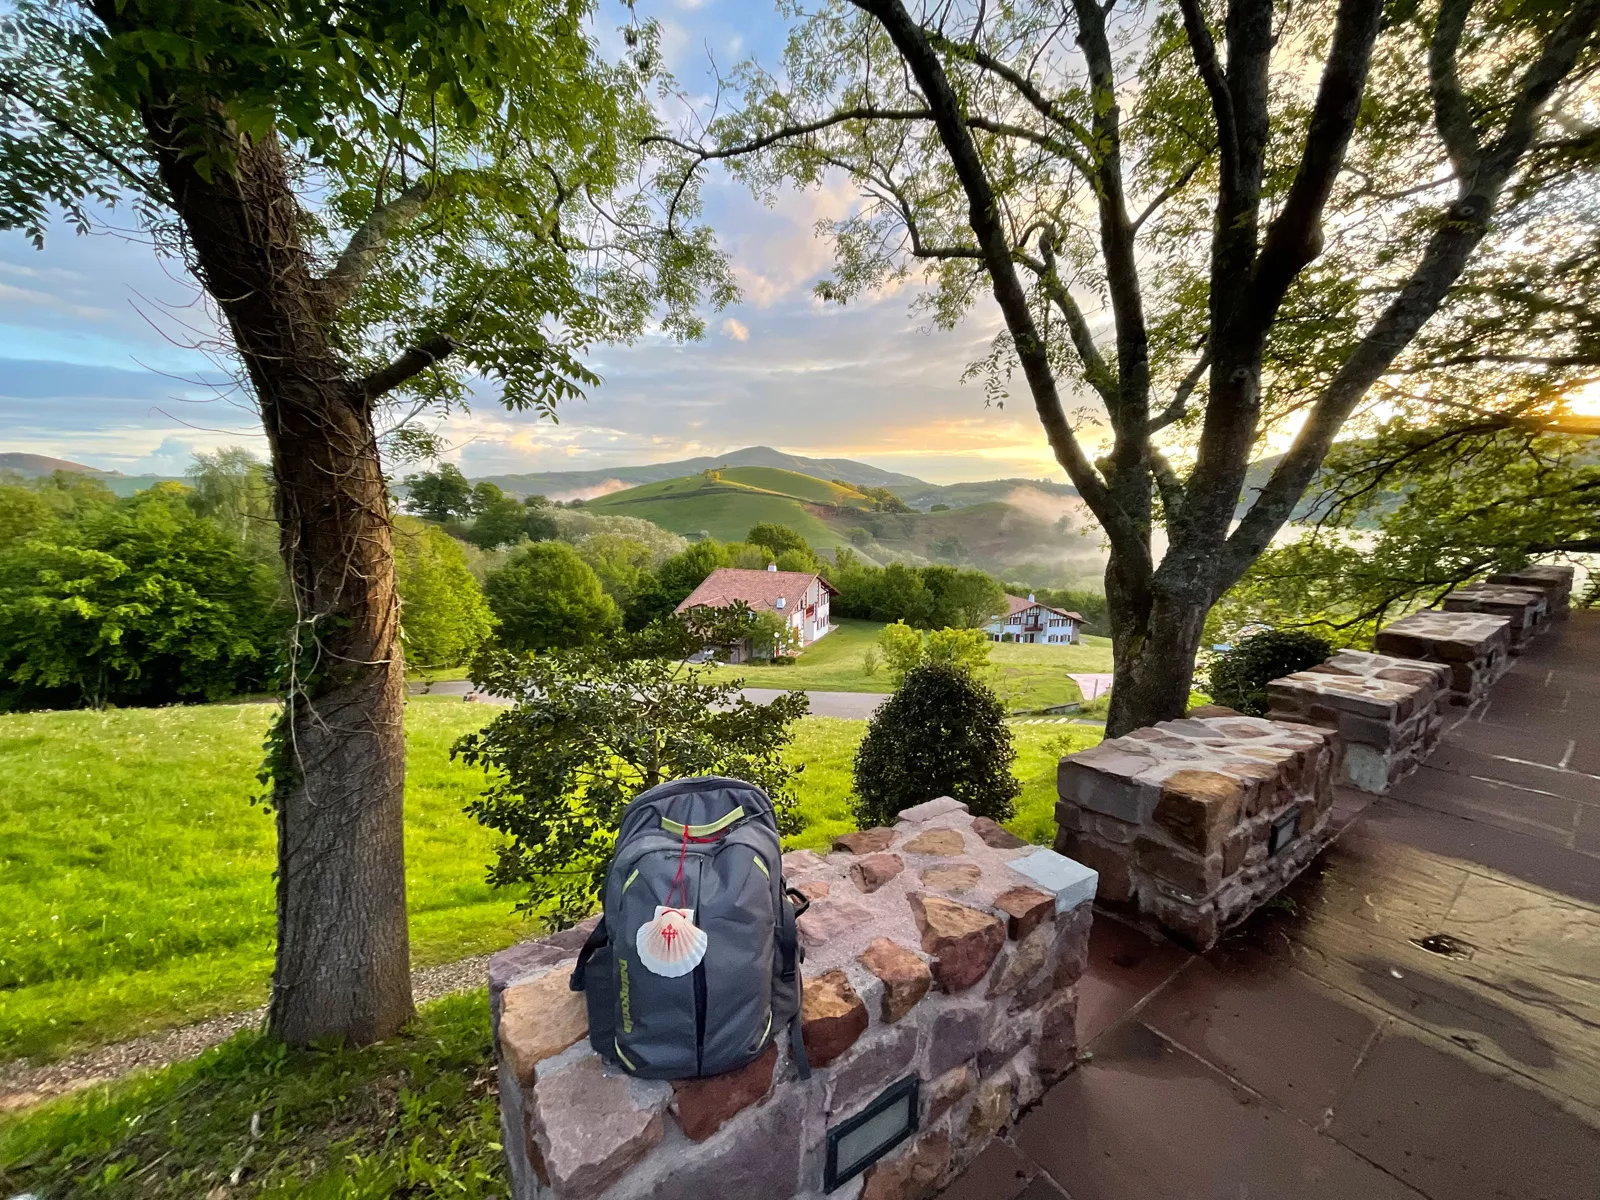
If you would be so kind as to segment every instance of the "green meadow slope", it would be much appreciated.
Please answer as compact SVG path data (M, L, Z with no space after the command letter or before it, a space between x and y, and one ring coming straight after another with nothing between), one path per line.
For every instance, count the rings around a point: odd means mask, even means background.
M1073 536L1083 517L1080 500L1026 481L1006 481L1000 494L987 484L973 493L984 496L940 512L878 512L873 500L857 487L775 467L734 467L644 484L588 501L590 511L639 517L691 538L704 532L720 540L742 540L752 524L773 521L794 528L818 551L853 545L870 562L944 563L976 567L998 575L1026 578L1041 585L1097 581L1104 566L1098 540Z
M831 549L846 542L846 534L822 518L820 510L864 510L872 503L864 494L850 487L779 468L752 467L721 470L646 484L600 497L588 503L589 511L645 518L675 533L692 536L703 531L722 541L742 540L752 525L762 522L777 522L799 531L815 549Z

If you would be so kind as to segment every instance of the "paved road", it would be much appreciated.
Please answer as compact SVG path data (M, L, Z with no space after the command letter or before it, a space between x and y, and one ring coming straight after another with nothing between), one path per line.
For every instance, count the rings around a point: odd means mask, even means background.
M887 694L835 692L808 692L811 715L863 720L869 718L881 703L888 698ZM426 693L431 695L463 697L473 690L469 681L436 682ZM747 698L757 703L769 703L783 693L778 689L748 688L741 693ZM507 703L506 699L480 693L480 699L494 703ZM411 694L424 694L421 684L411 684L408 689Z
M810 712L812 716L864 719L870 718L879 706L889 698L887 694L867 693L810 691L806 693L810 702ZM768 703L784 693L776 689L747 688L741 693L747 698L758 703Z

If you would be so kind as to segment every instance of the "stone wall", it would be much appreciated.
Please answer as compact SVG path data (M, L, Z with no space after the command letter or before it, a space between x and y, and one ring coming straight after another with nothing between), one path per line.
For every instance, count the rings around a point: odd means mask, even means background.
M920 1078L920 1128L913 1138L829 1196L886 1200L928 1195L964 1168L1000 1129L1076 1063L1076 986L1086 961L1095 873L1047 849L1031 847L947 797L906 811L896 826L844 835L826 857L805 850L784 855L785 879L812 900L799 925L805 949L803 1035L813 1076L799 1080L781 1035L756 1062L724 1076L674 1083L636 1080L605 1065L588 1045L584 997L568 989L567 979L584 929L496 954L491 964L491 1005L496 1035L504 1143L518 1200L806 1198L821 1196L826 1131L911 1074Z
M1252 717L1222 716L1163 722L1064 758L1059 765L1056 849L1099 872L1098 901L1148 918L1173 937L1199 950L1211 947L1223 931L1282 888L1308 863L1329 838L1336 735L1311 725L1289 725Z
M1336 732L1335 782L1380 794L1422 764L1438 742L1450 693L1450 670L1445 665L1345 649L1315 668L1272 681L1267 688L1271 720L1317 725Z
M1546 596L1551 621L1567 620L1570 610L1570 599L1575 577L1575 568L1571 565L1537 564L1514 571L1488 575L1487 583L1537 590Z
M1412 614L1379 629L1374 641L1374 651L1384 655L1444 664L1450 671L1450 701L1458 706L1476 703L1509 666L1510 622L1505 616L1429 610Z
M1474 613L1507 618L1510 640L1509 647L1512 654L1519 654L1528 643L1549 621L1549 603L1544 590L1499 585L1485 582L1462 587L1444 597L1441 606L1446 613Z

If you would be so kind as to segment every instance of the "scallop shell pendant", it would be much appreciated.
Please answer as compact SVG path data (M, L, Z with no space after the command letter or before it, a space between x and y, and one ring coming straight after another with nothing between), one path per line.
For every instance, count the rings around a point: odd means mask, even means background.
M653 919L640 926L636 938L636 947L641 964L653 973L670 978L679 977L693 970L705 958L708 936L693 923L691 911L658 905Z

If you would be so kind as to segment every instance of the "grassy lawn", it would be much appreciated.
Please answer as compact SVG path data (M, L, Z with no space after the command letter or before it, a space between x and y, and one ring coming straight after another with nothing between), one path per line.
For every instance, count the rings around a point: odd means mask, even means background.
M501 1148L486 998L482 990L427 1004L405 1034L360 1050L290 1051L256 1033L243 1033L195 1060L96 1088L0 1121L0 1196L27 1192L50 1197L229 1198L256 1196L384 1200L389 1197L484 1200L509 1194Z
M0 716L0 993L0 1058L50 1054L264 1003L272 953L274 836L271 816L250 804L270 709L262 704ZM477 785L477 774L449 762L448 747L455 737L487 719L484 709L441 698L414 700L408 708L407 854L413 958L418 966L448 961L510 944L528 927L482 879L497 837L460 812L464 796Z
M0 927L0 1058L24 1052L49 1054L262 1001L271 952L271 822L247 803L268 709L242 706L0 716L0 777L19 784L0 793L0 900L8 917ZM482 1200L506 1194L485 994L480 990L426 1005L403 1035L364 1049L289 1050L254 1032L243 1032L198 1059L91 1089L0 1119L0 1196L29 1192L51 1197L440 1197ZM494 839L459 811L477 776L448 762L448 743L494 711L442 699L423 699L408 708L408 858L414 954L418 962L443 961L516 941L530 931L480 879ZM791 754L805 764L800 805L805 828L790 844L820 849L855 824L850 814L850 764L866 723L814 717L800 722ZM1051 838L1056 758L1100 739L1093 726L1014 726L1023 788L1011 829L1031 841Z
M857 692L892 692L894 684L882 666L870 677L862 668L867 648L875 643L883 624L855 619L839 619L836 629L799 655L791 665L779 667L744 664L718 668L727 677L742 677L751 687ZM1000 643L991 646L992 684L1014 712L1079 701L1081 693L1067 676L1068 672L1100 673L1112 670L1111 644L1108 638L1088 636L1082 646Z
M50 1056L264 1003L272 956L274 839L271 816L249 803L270 709L262 704L0 716L0 959L0 1058ZM423 698L408 704L407 863L413 962L422 967L500 948L531 935L529 924L511 911L515 896L488 888L483 877L498 838L461 812L466 799L481 787L481 774L449 761L452 740L490 718L495 710L449 698ZM811 717L800 724L791 755L805 765L800 804L806 828L795 844L820 847L850 827L851 762L865 723ZM1026 786L1014 827L1023 837L1043 841L1049 837L1054 770L1064 729L1085 746L1100 736L1092 726L1018 726L1019 774Z
M857 828L851 812L852 764L856 749L866 730L866 722L831 718L809 718L801 722L792 751L806 765L801 787L801 813L806 828L786 843L791 847L825 850L834 836ZM1063 755L1098 744L1103 733L1095 726L1063 723L1057 724L1011 726L1018 755L1014 771L1024 788L1016 803L1016 815L1007 826L1027 841L1047 844L1055 834L1054 813L1057 762Z

